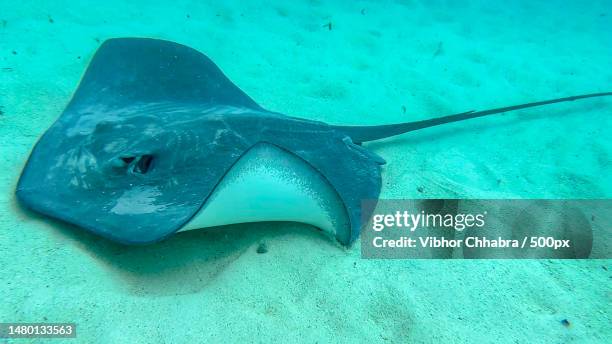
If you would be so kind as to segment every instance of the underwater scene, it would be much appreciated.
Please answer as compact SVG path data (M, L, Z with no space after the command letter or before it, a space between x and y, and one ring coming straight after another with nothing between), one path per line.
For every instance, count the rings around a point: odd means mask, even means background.
M444 0L319 1L25 1L0 0L0 298L0 343L26 343L610 343L612 339L612 1L459 1Z

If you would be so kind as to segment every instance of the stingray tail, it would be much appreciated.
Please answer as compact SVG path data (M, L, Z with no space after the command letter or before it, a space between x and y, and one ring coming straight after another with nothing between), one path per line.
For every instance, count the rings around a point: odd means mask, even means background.
M612 92L607 92L603 93L598 93L574 96L550 100L529 103L481 111L470 111L442 117L419 121L387 125L367 126L333 126L337 129L347 134L351 138L353 142L359 144L363 142L376 140L434 126L480 117L516 110L556 103L572 101L587 98L608 96L612 96Z

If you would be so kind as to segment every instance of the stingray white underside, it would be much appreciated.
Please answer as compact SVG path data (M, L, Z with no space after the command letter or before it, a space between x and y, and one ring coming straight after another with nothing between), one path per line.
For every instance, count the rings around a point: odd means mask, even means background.
M232 224L271 221L287 221L304 223L317 227L335 237L339 231L349 231L350 224L344 204L332 186L322 175L306 162L287 151L268 143L259 143L244 154L226 174L202 207L192 219L182 227L181 231Z

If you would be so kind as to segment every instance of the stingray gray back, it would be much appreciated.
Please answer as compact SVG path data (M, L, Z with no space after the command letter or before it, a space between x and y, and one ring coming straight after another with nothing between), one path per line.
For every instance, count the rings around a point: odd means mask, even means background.
M127 38L107 40L98 50L71 101L60 117L45 133L34 148L19 181L16 195L26 206L45 214L74 224L113 240L125 243L146 243L160 240L177 231L196 214L224 175L247 150L262 141L273 144L304 160L323 175L334 188L344 203L351 225L337 234L337 239L346 246L358 237L361 216L360 203L362 199L377 199L380 191L380 166L384 161L351 141L348 136L325 123L290 117L264 110L230 81L210 59L193 49L171 42L149 39Z

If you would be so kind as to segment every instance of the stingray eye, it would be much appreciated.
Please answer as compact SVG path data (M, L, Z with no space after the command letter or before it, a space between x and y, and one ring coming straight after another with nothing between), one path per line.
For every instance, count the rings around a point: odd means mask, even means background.
M135 156L123 156L116 160L119 162L114 165L117 168L127 168L127 170L133 173L140 174L146 174L151 169L153 160L153 155L147 154Z

